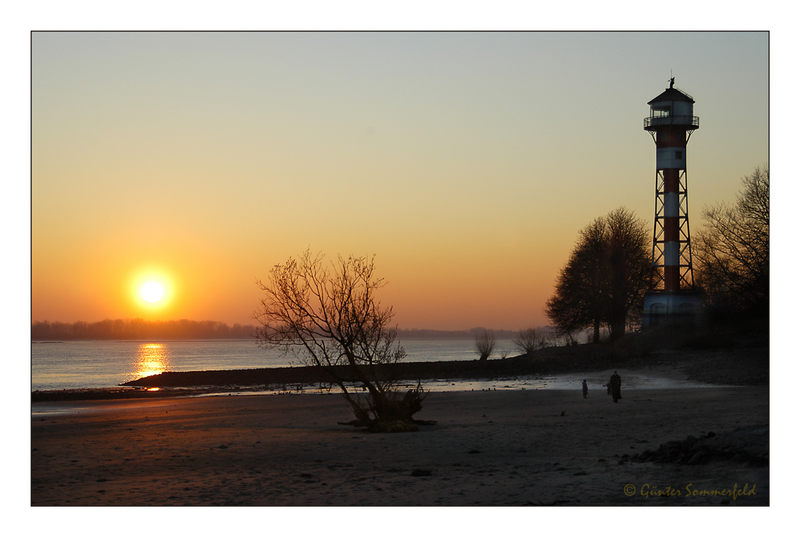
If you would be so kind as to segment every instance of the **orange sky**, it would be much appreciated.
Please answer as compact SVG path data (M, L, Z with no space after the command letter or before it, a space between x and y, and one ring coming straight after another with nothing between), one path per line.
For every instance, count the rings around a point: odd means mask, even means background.
M34 33L32 43L32 320L67 321L141 317L250 323L259 298L255 280L266 276L271 266L308 248L329 254L375 255L379 273L389 281L383 300L394 305L400 327L455 329L483 326L514 329L548 323L542 309L581 226L619 206L629 207L650 225L653 210L655 145L642 127L648 101L665 89L672 68L678 86L694 96L701 126L687 147L692 230L700 229L702 207L734 198L742 177L767 164L767 35L763 33L424 33L178 33ZM147 306L135 296L135 284L147 272L167 280L171 297L162 307Z

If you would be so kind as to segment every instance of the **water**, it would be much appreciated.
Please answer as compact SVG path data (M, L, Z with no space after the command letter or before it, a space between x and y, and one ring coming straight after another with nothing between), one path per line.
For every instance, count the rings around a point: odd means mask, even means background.
M241 369L300 365L298 357L285 354L276 349L265 349L258 347L254 340L194 340L190 341L92 341L32 342L31 361L32 390L41 390L112 387L134 379L167 371L183 371ZM402 340L407 353L407 361L475 360L477 356L472 339L449 339L445 340ZM517 354L511 341L498 340L494 357Z
M273 349L260 348L253 340L194 340L190 341L94 341L32 342L32 390L48 390L113 387L130 380L167 371L185 371L239 369L300 365L299 358ZM608 380L608 373L590 372L492 379L434 379L425 381L425 388L430 391L552 389L573 389L579 392L582 379L586 379L592 394L605 395L604 385ZM410 361L432 361L475 360L477 356L472 339L446 339L438 340L411 339L402 341ZM684 380L678 377L635 371L620 370L623 380L623 389L695 388L708 385ZM498 340L493 358L518 354L510 340Z

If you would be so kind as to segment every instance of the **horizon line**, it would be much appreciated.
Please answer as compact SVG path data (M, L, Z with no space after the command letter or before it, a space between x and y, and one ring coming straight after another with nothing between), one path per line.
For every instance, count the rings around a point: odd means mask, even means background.
M150 324L167 324L172 323L187 322L200 324L205 323L212 323L229 327L237 326L244 327L259 327L257 323L252 324L248 323L237 322L229 323L229 322L206 319L198 320L186 318L181 318L161 320L151 320L139 317L132 317L130 318L105 318L101 320L94 321L78 320L74 321L52 320L31 320L31 326L39 324L53 324L76 325L82 323L88 325L95 325L108 322L138 322ZM540 325L536 326L529 326L525 328L502 328L482 326L474 326L466 328L448 328L416 327L396 327L397 331L414 332L441 332L445 333L462 332L473 332L477 330L488 330L502 332L517 332L531 328L536 329L555 329L555 325Z

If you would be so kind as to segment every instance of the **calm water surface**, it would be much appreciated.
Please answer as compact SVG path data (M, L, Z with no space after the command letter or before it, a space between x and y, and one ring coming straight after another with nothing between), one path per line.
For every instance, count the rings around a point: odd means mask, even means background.
M130 380L167 371L223 370L301 365L299 358L276 350L260 348L253 340L195 340L191 341L100 341L34 342L32 346L32 390L41 390L113 387ZM582 379L586 379L592 394L605 395L604 385L608 380L607 372L577 372L566 374L534 377L530 376L484 380L459 380L437 379L425 381L425 388L430 391L532 389L574 389L579 392ZM477 356L471 339L431 340L409 340L402 341L410 361L476 360ZM620 370L624 389L647 389L704 387L708 385L645 372ZM498 340L493 358L517 354L511 340Z
M191 341L92 341L32 342L32 390L113 387L130 380L167 371L221 370L287 366L300 364L299 357L284 354L278 350L260 348L254 340L195 340ZM471 339L447 340L402 340L408 356L407 361L475 360L477 356ZM511 341L498 340L494 357L517 354Z

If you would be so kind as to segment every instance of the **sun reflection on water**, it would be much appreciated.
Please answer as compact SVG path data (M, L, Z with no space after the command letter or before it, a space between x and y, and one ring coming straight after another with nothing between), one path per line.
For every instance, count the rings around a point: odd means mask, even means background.
M134 375L137 378L159 374L167 370L169 363L169 351L166 345L159 343L148 343L144 344L140 344L137 350L137 360L134 366L135 370Z

